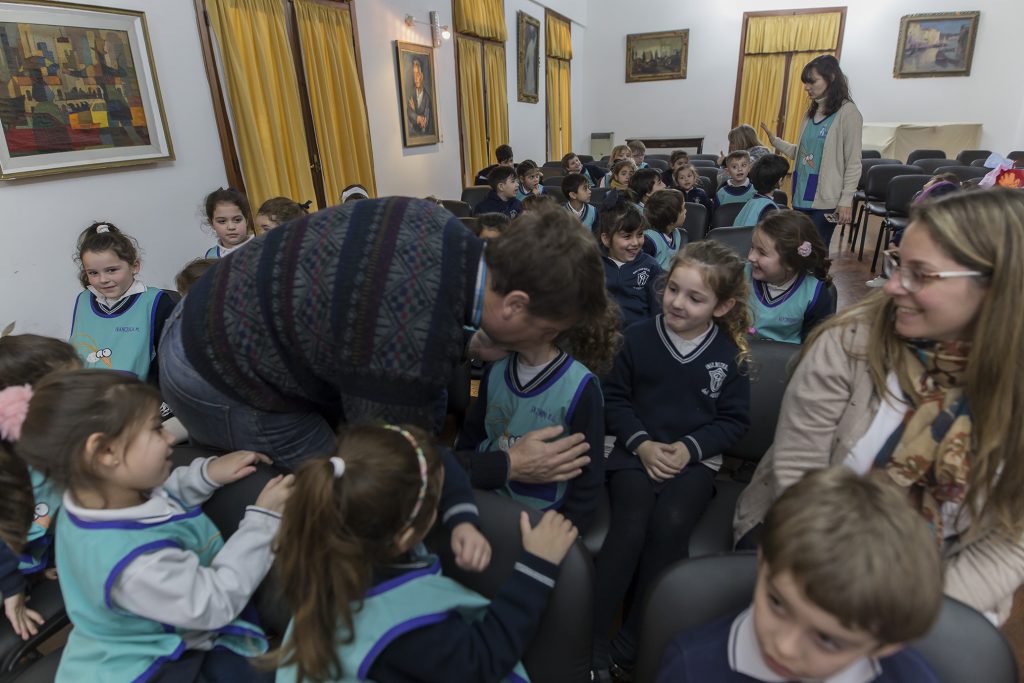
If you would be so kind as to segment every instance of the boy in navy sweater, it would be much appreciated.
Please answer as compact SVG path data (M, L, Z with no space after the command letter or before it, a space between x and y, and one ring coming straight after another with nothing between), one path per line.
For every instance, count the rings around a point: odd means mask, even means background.
M645 221L641 213L630 205L624 196L616 194L609 199L599 213L596 231L603 249L603 258L608 294L618 302L622 317L624 329L636 322L653 317L661 311L656 284L663 271L655 258L643 251Z
M479 170L475 177L475 185L489 185L488 178L490 172L499 165L514 167L513 154L512 148L508 145L504 144L495 149L496 163Z
M488 182L492 189L486 198L474 207L474 215L486 213L501 213L513 219L522 212L522 204L516 197L518 183L515 170L508 166L497 166L489 173Z
M904 645L926 634L937 616L942 602L942 580L936 541L922 517L907 502L897 488L840 467L812 472L782 495L767 516L761 530L758 575L751 608L678 635L666 649L658 683L746 683L814 680L826 683L938 683L938 678L921 656Z

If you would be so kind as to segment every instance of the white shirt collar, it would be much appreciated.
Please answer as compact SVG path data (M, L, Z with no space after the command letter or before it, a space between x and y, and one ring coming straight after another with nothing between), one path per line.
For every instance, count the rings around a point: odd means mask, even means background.
M139 279L135 279L133 283L121 296L116 299L107 299L94 287L90 285L87 288L96 298L98 302L108 308L111 308L121 301L135 294L143 293L148 289Z
M77 504L69 490L65 491L62 498L62 502L66 511L80 519L91 522L132 521L137 521L145 523L156 523L164 521L173 516L185 512L185 509L169 496L166 490L161 487L152 491L148 500L140 505L126 508L110 509L98 509L86 508Z
M236 250L244 246L256 236L250 235L245 241L238 244L233 247L225 247L218 241L217 245L218 253L220 257L224 257Z
M750 607L739 615L732 624L727 651L729 660L729 665L732 670L766 683L787 683L787 680L774 673L764 662L754 629L753 608ZM841 671L826 679L821 683L868 683L876 678L882 671L875 658L863 657L853 662Z

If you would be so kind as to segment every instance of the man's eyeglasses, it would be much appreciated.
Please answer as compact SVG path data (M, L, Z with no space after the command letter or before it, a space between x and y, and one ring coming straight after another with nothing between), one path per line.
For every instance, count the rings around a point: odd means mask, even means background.
M931 281L964 277L985 277L984 273L977 271L946 271L930 273L910 268L905 269L901 267L899 251L895 249L883 251L883 273L888 278L899 277L900 285L907 291L912 293L918 291Z

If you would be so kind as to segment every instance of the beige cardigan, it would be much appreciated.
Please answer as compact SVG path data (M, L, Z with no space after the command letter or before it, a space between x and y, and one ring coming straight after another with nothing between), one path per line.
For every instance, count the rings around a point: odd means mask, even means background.
M853 198L860 180L863 124L862 115L852 101L847 100L836 112L836 119L830 126L825 138L816 193L811 208L830 210L840 207L852 207ZM800 126L797 145L774 136L770 138L771 143L788 158L795 159L799 143L809 119L805 116Z
M808 349L793 375L783 398L774 443L759 464L750 484L740 496L734 522L735 535L737 540L763 520L769 507L782 492L811 470L840 464L870 426L880 404L880 398L874 389L866 361L853 357L862 355L869 341L869 324L862 322L830 328ZM1024 539L1008 540L985 529L972 527L955 543L944 549L945 593L981 611L996 612L1001 623L1009 615L1014 591L1024 582Z

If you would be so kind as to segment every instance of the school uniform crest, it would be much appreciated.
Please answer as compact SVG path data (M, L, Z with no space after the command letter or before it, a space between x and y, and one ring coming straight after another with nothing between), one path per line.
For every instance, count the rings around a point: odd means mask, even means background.
M650 268L643 268L638 270L636 274L637 278L637 285L641 287L645 286L648 281L650 277Z
M701 391L703 394L708 395L714 398L718 396L728 373L728 369L726 364L721 362L712 362L705 365L708 371L709 379L709 386Z

